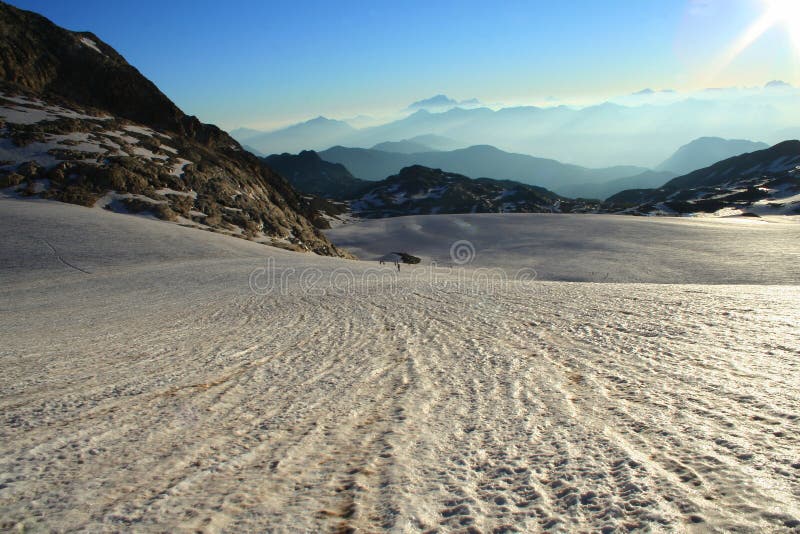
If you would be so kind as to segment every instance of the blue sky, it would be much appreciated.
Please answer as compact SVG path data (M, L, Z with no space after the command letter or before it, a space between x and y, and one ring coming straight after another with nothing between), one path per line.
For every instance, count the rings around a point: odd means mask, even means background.
M11 0L12 4L41 13L67 29L92 31L119 51L184 110L228 129L244 125L267 128L320 115L343 118L360 114L380 115L399 111L412 102L441 92L458 99L477 97L483 102L508 104L543 103L549 97L572 103L599 100L649 87L689 91L711 86L756 86L776 78L800 84L797 53L783 25L776 25L730 62L723 60L733 44L764 11L767 0L588 0L479 2L475 1L278 1L140 0Z

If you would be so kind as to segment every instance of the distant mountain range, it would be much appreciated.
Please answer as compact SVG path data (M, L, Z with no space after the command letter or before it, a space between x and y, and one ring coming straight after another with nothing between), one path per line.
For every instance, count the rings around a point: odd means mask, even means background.
M298 195L287 182L221 130L184 113L110 46L90 32L74 32L58 27L44 17L0 3L0 121L0 186L13 194L44 198L126 212L143 212L165 219L296 250L307 250L326 255L348 255L331 244L318 229L327 225L306 200Z
M673 179L656 189L637 189L623 191L607 199L604 208L612 212L643 214L715 213L727 209L732 213L741 212L760 214L800 214L800 141L787 141L762 150L733 157Z
M681 147L669 158L658 166L655 170L671 172L677 175L686 174L698 169L703 168L725 159L746 153L765 149L770 146L765 143L743 140L728 140L716 137L701 137Z
M355 178L343 165L327 162L314 152L304 152L298 155L272 156L266 160L301 191L349 203L347 207L337 204L332 205L331 215L337 218L344 211L355 217L374 218L418 214L487 212L597 212L657 215L673 215L691 213L712 213L728 209L731 213L794 214L800 209L800 141L788 141L764 150L729 158L713 165L676 178L670 173L650 171L627 178L585 185L599 188L624 185L630 181L651 182L658 188L626 190L613 195L605 202L571 199L542 187L511 180L476 178L419 165L404 167L397 173L381 181L366 181Z
M436 168L474 178L485 177L501 180L510 180L532 185L546 187L567 198L605 199L623 190L659 187L678 175L675 171L655 171L634 167L614 167L607 169L590 169L526 155L508 153L491 146L476 146L455 150L432 150L418 141L382 142L371 149L335 147L319 153L303 152L301 158L287 154L270 157L265 161L291 180L296 175L293 184L302 191L332 198L340 198L334 177L339 178L345 195L352 191L356 180L379 180L397 173L403 168L415 165ZM699 161L704 159L697 151L707 145L713 153L733 152L737 154L763 144L746 141L730 141L713 138L701 138L685 146L667 161L687 161L688 155ZM324 162L340 164L337 168L321 168ZM442 143L441 139L433 137L416 138ZM420 147L429 149L424 152L412 152ZM311 154L320 161L311 161Z
M509 180L546 187L568 198L581 198L604 199L623 190L659 187L679 174L667 171L653 171L636 167L614 167L607 169L589 169L525 155L508 153L491 146L477 146L448 151L444 150L414 153L410 151L423 144L409 140L408 141L380 143L371 149L336 147L318 153L322 160L343 165L350 176L349 180L358 179L375 181L397 173L404 167L419 165L435 168L475 178L486 177L502 180ZM272 165L284 165L277 169L286 177L300 171L306 178L298 187L304 191L335 198L335 189L327 176L320 176L318 185L310 185L316 180L313 169L297 160L297 166L287 153L278 158L266 160ZM728 152L737 149L744 150L761 144L744 141L728 142L724 140L712 141L713 145L722 144ZM693 147L701 146L709 141L702 139L687 145ZM334 170L328 169L329 176L339 175ZM342 185L349 192L348 178ZM669 160L678 160L677 155Z
M427 135L422 135L409 139L405 139L398 141L387 141L371 146L372 150L377 150L387 152L409 154L427 152L455 150L456 149L465 148L455 141L446 137L431 134Z
M263 155L277 153L293 153L308 149L317 149L330 147L338 143L340 139L346 139L355 135L359 131L343 121L332 120L321 116L314 119L270 132L259 132L249 129L239 129L231 131L231 135L240 142L248 147L257 155Z
M791 137L787 134L800 124L800 89L782 86L751 90L708 92L689 97L673 93L639 94L635 104L625 105L610 102L582 108L563 106L543 107L527 106L496 109L459 106L439 112L420 109L402 118L378 126L355 128L343 122L320 118L259 136L235 131L233 137L264 154L296 152L306 149L321 151L336 145L364 149L388 141L409 140L421 135L437 135L453 139L459 147L488 144L509 152L524 154L590 167L607 167L624 163L646 168L655 168L690 139L712 136L730 139L756 139L774 142ZM682 173L691 162L676 166ZM656 170L673 170L660 167Z
M638 175L648 170L640 167L624 166L602 169L588 169L580 166L564 164L557 161L520 154L509 153L491 146L481 145L458 150L429 152L411 154L391 152L370 149L350 148L337 146L319 153L321 158L327 161L343 164L356 177L368 180L379 180L399 172L402 168L415 165L437 168L475 178L486 177L503 180L513 180L527 184L550 188L560 193L564 187L575 184L596 183Z

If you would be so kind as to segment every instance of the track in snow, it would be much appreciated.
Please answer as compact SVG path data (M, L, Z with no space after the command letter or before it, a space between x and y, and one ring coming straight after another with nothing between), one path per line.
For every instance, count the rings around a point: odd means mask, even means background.
M279 270L307 265L327 272L346 265L357 272L364 264L287 253L199 231L56 204L3 204L0 219L6 229L33 221L58 249L94 274L78 273L40 254L41 244L19 237L0 239L0 252L8 259L2 270L14 284L3 284L0 362L0 473L0 514L4 530L21 523L31 528L241 531L453 530L508 531L631 529L791 530L797 528L800 512L799 407L800 287L604 284L510 283L491 292L414 282L406 269L393 293L378 285L354 287L348 294L311 295L292 283L284 294L257 296L248 291L248 275L269 253ZM119 248L123 233L135 231L138 255ZM93 228L93 221L106 235L93 241L68 229Z

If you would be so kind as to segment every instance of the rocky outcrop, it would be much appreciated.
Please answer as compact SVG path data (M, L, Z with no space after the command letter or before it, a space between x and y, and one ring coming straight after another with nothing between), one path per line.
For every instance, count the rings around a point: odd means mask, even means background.
M546 189L512 181L483 178L473 179L465 176L416 165L402 169L398 174L373 184L356 198L350 200L350 204L353 215L365 218L376 218L423 214L490 213L504 212L509 213L590 212L597 207L598 202L566 199Z
M785 141L770 148L726 159L708 167L671 180L659 188L626 190L609 197L602 207L603 212L654 215L671 215L701 213L745 214L750 213L763 215L774 214L800 214L800 141Z

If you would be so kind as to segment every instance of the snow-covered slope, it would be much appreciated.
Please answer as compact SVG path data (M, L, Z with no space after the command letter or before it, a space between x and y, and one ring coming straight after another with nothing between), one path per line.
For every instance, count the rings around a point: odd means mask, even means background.
M336 244L353 252L363 260L375 260L390 251L404 251L444 267L458 265L451 255L453 245L465 241L463 250L469 254L468 266L484 268L500 268L511 274L520 269L535 269L540 280L621 282L722 284L733 283L800 283L800 251L797 245L800 239L800 224L773 218L768 222L752 218L710 219L622 217L617 215L521 214L473 214L462 215L413 216L374 220L341 226L327 232L328 237Z
M554 283L513 281L490 288L452 273L431 285L424 265L375 272L376 264L287 252L177 225L53 202L0 200L0 414L0 513L2 530L167 531L459 531L586 531L642 529L656 531L791 531L800 525L798 436L800 401L797 379L800 295L798 287ZM643 238L674 239L673 253L689 264L698 261L677 224L620 217L617 241L644 250ZM741 256L761 257L766 282L787 225L739 227ZM587 264L596 261L594 236L568 222L581 216L557 216L563 238ZM270 294L248 282L269 272L286 283ZM512 241L499 239L493 257L516 261ZM532 216L508 218L520 228L538 220ZM717 257L735 271L739 257ZM724 227L711 224L706 231L725 237ZM648 223L656 234L633 229ZM746 238L758 230L764 239Z

